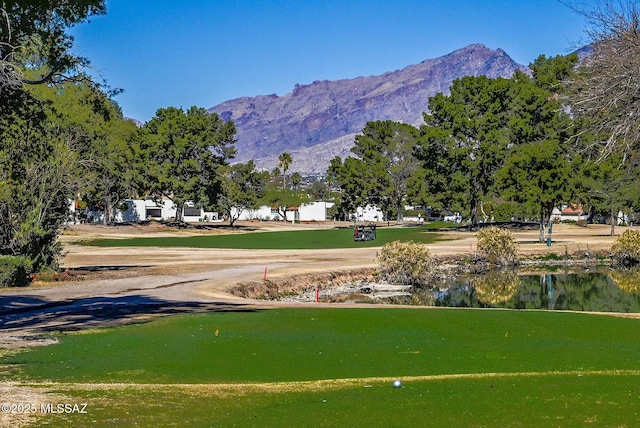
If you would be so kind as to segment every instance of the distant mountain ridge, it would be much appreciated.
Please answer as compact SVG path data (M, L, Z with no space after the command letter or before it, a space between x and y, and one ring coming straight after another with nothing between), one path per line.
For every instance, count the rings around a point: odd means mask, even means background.
M277 156L284 151L291 153L294 161L289 170L304 173L320 173L325 171L331 158L337 155L343 157L349 155L355 137L370 120L393 120L417 125L422 123L422 114L427 110L428 98L440 92L448 93L450 86L455 79L466 76L511 77L516 70L530 72L528 68L515 62L501 49L492 50L481 44L473 44L444 56L380 75L332 81L316 81L307 85L296 84L293 91L283 96L271 95L239 98L227 101L210 108L209 112L216 112L225 120L233 120L237 128L237 161L255 160L259 168L270 169L277 165Z

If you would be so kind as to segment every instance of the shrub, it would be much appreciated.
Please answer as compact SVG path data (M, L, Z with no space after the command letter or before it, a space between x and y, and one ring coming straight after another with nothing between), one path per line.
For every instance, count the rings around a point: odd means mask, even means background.
M509 230L502 229L493 226L481 229L477 233L477 250L479 255L487 260L490 264L503 265L507 265L516 264L518 260L516 244L512 234Z
M29 276L32 271L32 262L28 258L21 256L0 256L0 287L4 287L27 286L30 281L30 277Z
M554 252L552 252L543 255L539 257L540 260L549 261L556 261L564 259L561 256Z
M640 231L634 230L626 230L614 243L611 248L611 255L614 263L628 266L640 263Z
M431 255L428 249L424 244L420 244L413 242L407 242L395 241L384 245L377 255L378 271L380 278L392 283L411 285L427 285L434 271L436 264Z

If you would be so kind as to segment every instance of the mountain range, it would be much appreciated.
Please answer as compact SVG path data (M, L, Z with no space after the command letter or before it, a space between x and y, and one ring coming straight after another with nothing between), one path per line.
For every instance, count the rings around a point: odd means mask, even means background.
M259 169L271 169L278 165L278 157L283 151L292 154L293 162L289 170L303 174L324 173L334 156L348 157L356 135L362 130L368 121L391 120L417 125L422 123L422 115L427 109L429 97L441 92L446 94L454 80L465 76L511 77L516 69L529 73L528 67L517 63L501 49L490 49L480 44L473 44L438 58L431 59L377 76L368 76L332 81L323 80L304 85L296 84L292 92L281 96L275 94L240 98L223 102L209 109L225 120L233 120L237 128L236 161L241 162L254 159Z

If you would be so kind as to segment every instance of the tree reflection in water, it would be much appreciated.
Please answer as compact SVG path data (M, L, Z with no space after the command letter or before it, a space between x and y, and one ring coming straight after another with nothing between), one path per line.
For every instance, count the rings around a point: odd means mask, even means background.
M627 293L632 294L640 294L640 268L632 268L630 269L626 269L612 270L610 275L615 284L621 289Z
M520 279L516 270L495 270L480 276L477 276L471 285L475 291L477 299L481 302L488 305L498 305L512 299L516 292L520 283Z
M490 272L480 275L458 277L449 284L439 290L417 290L413 295L382 300L387 303L460 307L565 310L607 312L640 313L640 271L625 271L570 273L545 273L533 275L520 275L517 271L504 270Z

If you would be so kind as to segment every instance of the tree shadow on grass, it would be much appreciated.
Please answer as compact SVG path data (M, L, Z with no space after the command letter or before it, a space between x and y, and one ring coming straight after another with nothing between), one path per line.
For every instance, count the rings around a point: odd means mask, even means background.
M243 304L215 302L172 301L141 295L129 295L114 297L95 297L52 301L30 296L0 296L0 331L6 332L34 331L38 332L69 331L108 326L145 322L155 317L176 314L214 312L255 312L255 309Z

